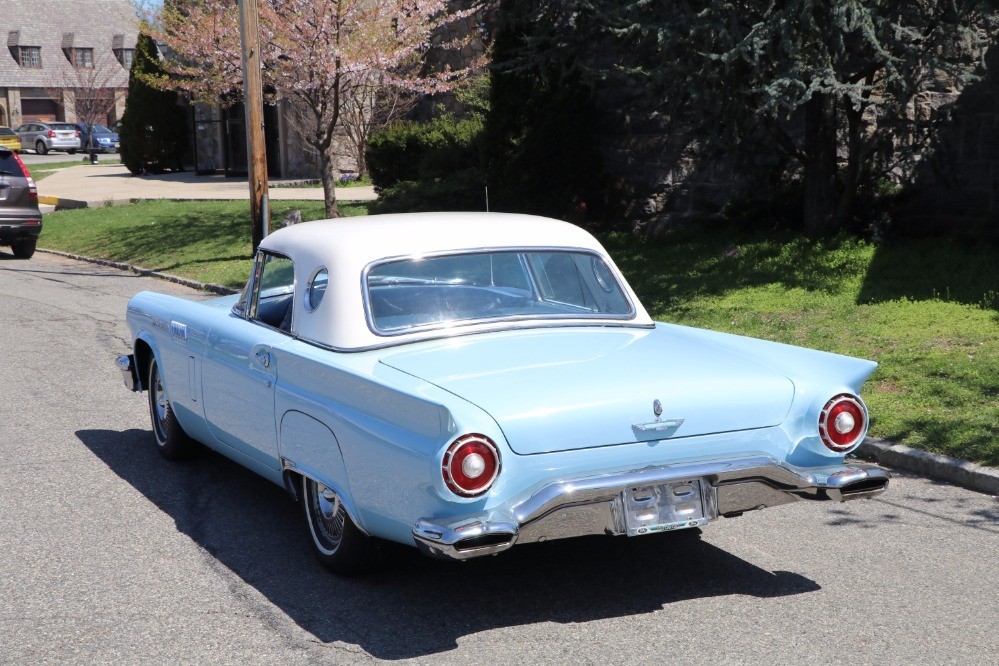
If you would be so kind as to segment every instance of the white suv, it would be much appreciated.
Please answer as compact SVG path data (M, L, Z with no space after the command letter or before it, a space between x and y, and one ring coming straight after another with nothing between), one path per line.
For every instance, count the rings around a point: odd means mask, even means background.
M23 149L34 149L39 155L43 155L52 150L62 150L74 155L81 147L80 133L73 124L61 122L32 122L21 125L17 130Z

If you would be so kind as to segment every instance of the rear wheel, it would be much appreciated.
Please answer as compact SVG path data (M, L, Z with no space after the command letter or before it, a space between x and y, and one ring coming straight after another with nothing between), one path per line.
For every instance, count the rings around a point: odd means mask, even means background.
M42 155L47 154L48 150L44 142L40 140L37 141L35 146L37 154Z
M14 256L20 259L30 259L33 255L36 249L37 239L33 238L14 241L11 245Z
M184 432L167 398L157 361L154 356L150 361L148 371L148 391L149 407L153 430L158 450L163 457L170 460L182 460L191 457L197 450L197 443Z
M75 149L71 149L67 151L69 155L75 155L77 152L77 150Z
M351 575L371 570L381 564L384 560L382 545L377 539L367 536L354 524L339 497L333 489L306 477L302 477L301 488L301 500L304 516L312 539L313 549L321 564L332 572L341 575Z

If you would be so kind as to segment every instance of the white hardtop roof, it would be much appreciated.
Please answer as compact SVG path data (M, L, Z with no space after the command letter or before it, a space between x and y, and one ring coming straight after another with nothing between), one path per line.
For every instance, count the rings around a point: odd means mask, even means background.
M524 215L496 213L413 213L342 218L304 223L276 231L263 240L262 248L289 254L308 248L327 256L330 262L339 261L359 262L363 265L382 258L491 247L577 247L596 250L603 253L601 246L588 232L572 224L547 218Z
M491 248L575 248L593 251L601 255L618 275L623 287L635 306L635 316L628 324L651 325L652 321L599 242L588 232L572 224L543 217L501 213L421 213L352 217L303 223L277 230L262 241L260 249L287 255L295 263L296 279L293 330L297 336L337 349L354 350L443 336L442 331L425 331L388 337L376 334L367 325L363 296L362 273L370 263L383 259ZM309 279L324 266L329 272L329 285L322 304L315 312L307 313L302 305ZM487 330L530 327L538 322L504 323L458 326L449 334ZM582 319L564 321L566 325L588 323Z

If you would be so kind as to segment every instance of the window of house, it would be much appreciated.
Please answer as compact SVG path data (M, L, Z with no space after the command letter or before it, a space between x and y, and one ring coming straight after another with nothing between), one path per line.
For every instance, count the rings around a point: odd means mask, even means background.
M116 49L116 57L125 69L130 69L131 67L134 56L134 49Z
M77 48L73 50L73 63L75 67L82 68L94 68L93 52L93 48Z
M19 59L21 67L30 68L42 68L41 60L40 47L33 47L21 46L19 49Z

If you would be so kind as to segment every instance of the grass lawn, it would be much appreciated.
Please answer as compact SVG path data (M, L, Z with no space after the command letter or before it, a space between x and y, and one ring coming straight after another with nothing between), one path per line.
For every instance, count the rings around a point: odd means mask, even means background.
M911 240L881 248L846 236L818 243L786 231L753 236L732 230L680 231L647 240L617 234L603 240L655 319L735 333L871 359L881 364L865 387L864 397L872 413L871 435L911 446L999 466L999 247L942 239ZM724 255L735 246L737 256Z
M39 246L47 248L118 261L194 279L234 287L241 287L245 282L251 266L251 250L248 201L216 201L194 202L148 201L128 205L61 211L45 216ZM272 220L278 222L293 210L301 210L303 220L325 218L323 201L271 201ZM367 212L366 204L340 203L340 211L346 215L361 215Z
M881 363L863 393L873 415L872 436L999 467L999 247L935 238L879 247L845 236L817 243L786 231L752 235L732 229L678 230L652 239L613 234L602 239L655 319L758 337L871 359ZM172 203L148 202L129 206L62 212L46 216L40 246L127 262L211 282L240 287L250 268L247 202ZM302 209L303 220L322 217L322 202L273 202L273 218L279 220L293 208ZM340 207L347 214L364 214L364 204Z

